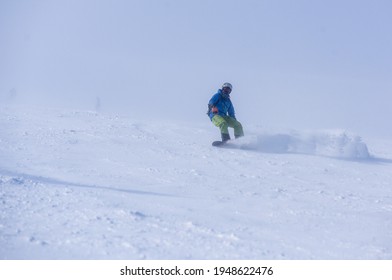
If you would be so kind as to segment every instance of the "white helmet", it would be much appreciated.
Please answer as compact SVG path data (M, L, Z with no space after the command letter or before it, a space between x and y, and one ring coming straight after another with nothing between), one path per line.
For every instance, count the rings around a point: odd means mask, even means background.
M232 85L229 83L225 83L222 85L222 89L225 88L230 88L231 91L232 89Z

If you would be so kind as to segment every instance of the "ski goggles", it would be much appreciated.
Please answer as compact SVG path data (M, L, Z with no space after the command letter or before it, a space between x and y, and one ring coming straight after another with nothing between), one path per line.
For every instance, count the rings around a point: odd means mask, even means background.
M228 94L230 94L232 90L230 90L232 89L228 87L224 87L223 89L222 87L222 92Z

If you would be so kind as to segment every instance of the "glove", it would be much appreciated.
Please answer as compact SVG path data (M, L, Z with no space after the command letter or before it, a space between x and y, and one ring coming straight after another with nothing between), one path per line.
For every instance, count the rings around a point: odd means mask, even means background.
M212 112L213 114L217 114L218 112L218 108L214 106L213 108L212 106Z

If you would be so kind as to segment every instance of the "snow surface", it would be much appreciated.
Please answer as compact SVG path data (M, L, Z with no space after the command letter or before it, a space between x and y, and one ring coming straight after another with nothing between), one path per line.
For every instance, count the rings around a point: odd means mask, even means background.
M364 139L354 134L341 130L303 131L271 131L255 124L244 125L247 136L223 148L212 147L211 143L219 134L206 117L205 123L183 123L176 121L138 120L86 111L74 111L52 108L2 106L0 113L0 259L392 259L392 148L390 139Z

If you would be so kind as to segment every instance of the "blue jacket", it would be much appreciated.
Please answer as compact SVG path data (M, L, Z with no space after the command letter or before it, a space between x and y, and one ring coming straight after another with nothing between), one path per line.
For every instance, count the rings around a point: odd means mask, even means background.
M217 93L213 95L209 102L209 108L213 106L217 107L218 111L218 113L216 114L223 116L228 116L227 115L235 119L235 112L234 107L230 99L230 95L226 94L223 93L221 89L219 89ZM215 114L210 110L208 116L209 114L210 119L212 119Z

